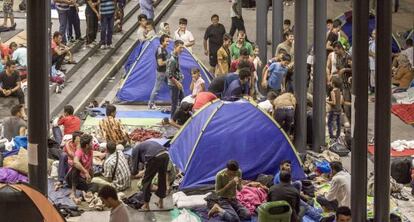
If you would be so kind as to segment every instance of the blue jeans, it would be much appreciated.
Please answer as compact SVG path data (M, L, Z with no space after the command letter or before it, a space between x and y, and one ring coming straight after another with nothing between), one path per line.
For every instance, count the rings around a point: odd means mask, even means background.
M287 134L290 134L294 121L295 111L292 107L292 109L288 108L280 108L276 109L274 114L274 118L279 124Z
M77 9L75 8L77 7L69 7L68 26L68 37L73 39L72 32L74 28L75 35L76 40L77 39L81 38L80 23L80 21ZM73 26L73 29L72 28Z
M67 33L69 21L69 10L58 10L59 26L59 31L62 35L62 39L63 43L66 43L67 41Z
M156 81L150 96L149 104L154 104L154 100L158 94L163 83L167 84L167 77L165 73L166 72L159 72L157 71L156 77Z
M328 129L330 138L335 138L333 131L333 126L335 118L336 120L337 127L336 138L339 138L341 131L341 112L335 111L332 111L328 112Z
M218 203L220 206L224 211L223 213L219 213L219 215L223 221L233 222L237 222L241 221L250 220L251 217L248 210L241 204L235 199L230 199L220 198L219 202Z
M69 170L68 157L66 153L64 152L62 152L59 158L58 175L58 179L61 183L62 182L65 180L65 177Z
M114 14L110 14L106 15L101 15L101 39L100 44L103 45L110 45L112 44L112 40L114 21Z
M180 104L183 98L184 98L184 94L182 90L178 89L178 87L174 85L175 86L171 86L170 84L169 89L170 87L171 103L171 118L173 117L175 112L177 108Z

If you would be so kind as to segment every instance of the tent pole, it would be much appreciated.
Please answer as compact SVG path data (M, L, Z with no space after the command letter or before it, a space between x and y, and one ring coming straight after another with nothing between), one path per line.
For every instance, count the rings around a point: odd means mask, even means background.
M306 97L307 89L306 85L307 73L307 34L308 20L307 18L308 14L307 12L308 4L307 0L301 0L295 2L295 34L296 38L294 44L295 65L294 76L294 90L297 102L295 122L295 146L301 153L305 152L306 148L307 137L306 132L307 127L306 118Z
M354 118L352 121L353 137L352 143L351 170L351 199L352 221L357 222L365 222L367 215L367 144L368 116L368 36L369 6L369 1L353 0L353 10L352 18L353 27L352 66L353 79L352 86Z
M377 0L377 7L376 28L377 33L376 44L376 63L375 96L375 138L375 175L375 197L374 201L375 209L375 221L380 222L388 222L390 219L389 214L390 208L390 204L389 200L390 196L390 156L391 110L391 70L392 52L391 48L392 42L392 33L391 26L392 20L391 5L391 1L387 0Z
M50 61L50 1L42 0L29 0L27 3L27 35L28 57L28 138L29 179L30 184L37 188L42 194L47 195L47 141L49 130L49 83Z
M325 101L326 95L326 48L325 44L326 40L326 28L325 23L327 15L327 0L314 0L314 60L313 75L314 79L313 84L313 116L312 120L313 128L313 143L312 145L313 151L318 152L320 151L321 146L325 145L325 127L326 123L325 119L326 113L325 109L326 105Z

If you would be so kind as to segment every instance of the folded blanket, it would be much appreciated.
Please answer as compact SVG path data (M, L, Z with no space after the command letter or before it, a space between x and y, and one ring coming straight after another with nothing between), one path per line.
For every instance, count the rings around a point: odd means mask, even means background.
M179 208L190 208L203 207L207 206L207 202L203 199L212 193L208 193L203 195L192 195L188 196L184 193L182 192L177 192L172 195L173 201L174 204Z

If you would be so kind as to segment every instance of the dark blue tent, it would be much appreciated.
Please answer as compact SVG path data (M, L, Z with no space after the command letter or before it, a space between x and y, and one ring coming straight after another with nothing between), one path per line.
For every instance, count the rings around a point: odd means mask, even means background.
M336 18L342 21L342 31L347 35L349 39L349 43L352 45L352 11L348 11ZM376 25L376 19L375 15L371 14L370 13L369 20L369 25L368 30L369 28L369 35L375 29ZM401 48L398 42L394 36L393 35L392 42L392 51L393 53L397 53L401 51Z
M170 156L173 162L185 175L179 189L195 188L214 184L216 173L225 168L227 161L233 159L239 161L243 179L256 179L259 174L274 174L278 172L280 162L286 159L291 160L293 178L300 179L304 178L304 173L301 167L301 162L294 147L284 132L272 118L266 113L259 109L256 105L249 101L243 99L235 102L217 100L205 106L196 113L183 127L171 142L170 152Z
M122 102L143 103L147 103L150 97L156 78L156 60L155 56L156 50L160 44L158 36L152 39L138 44L129 57L125 64L125 68L127 75L120 89L117 94L118 101ZM190 94L191 74L191 69L196 68L200 69L202 78L206 81L206 86L207 88L212 77L206 69L186 48L180 56L180 69L184 76L184 81L183 83L185 95ZM163 103L170 103L170 96L168 87L164 85L158 95L156 102ZM166 51L171 52L173 48L174 41L171 41Z

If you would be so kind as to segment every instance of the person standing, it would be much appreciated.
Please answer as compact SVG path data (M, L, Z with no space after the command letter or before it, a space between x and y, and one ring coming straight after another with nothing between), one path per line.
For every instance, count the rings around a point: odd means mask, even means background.
M123 202L118 199L118 196L116 190L112 187L108 185L103 187L99 190L98 197L101 199L105 206L111 208L110 217L109 222L128 222L131 220L130 219L127 208Z
M11 28L13 31L16 27L16 22L15 24L14 19L13 8L14 0L4 0L3 3L3 8L4 18L3 27L7 27L7 19L10 19Z
M152 0L141 0L139 1L141 12L142 14L146 15L148 20L151 21L155 20L154 19L154 1Z
M112 39L114 23L115 4L115 0L100 0L100 10L101 30L101 39L100 46L101 44L101 49L112 48Z
M236 60L239 58L241 49L244 48L246 48L248 52L248 55L252 55L253 53L253 47L250 43L246 41L246 35L244 31L239 31L238 33L238 37L237 41L232 44L230 48L231 58L232 60Z
M223 37L226 32L224 25L223 26L220 22L219 24L219 15L215 14L211 16L211 20L212 24L207 28L204 35L204 39L203 43L205 55L209 57L209 63L212 68L213 71L217 64L217 52L219 49L223 44Z
M239 221L250 220L249 212L236 198L236 191L242 190L242 173L239 167L238 162L234 160L230 160L227 164L226 168L222 170L216 174L215 189L216 192L219 197L218 203L214 204L210 211L208 213L209 217L218 214L223 221Z
M158 94L161 87L163 83L167 84L166 66L167 62L168 54L167 49L169 42L169 37L165 34L160 37L160 45L157 49L155 56L157 61L157 71L155 84L151 93L150 99L148 104L148 108L151 109L156 109L156 104L155 106L154 100Z
M184 78L184 75L180 72L179 57L179 56L182 52L184 48L184 42L180 40L176 40L174 44L174 49L170 57L167 61L166 70L166 74L168 78L168 84L170 89L171 99L172 104L171 107L171 116L172 118L176 110L184 96L183 87L182 83Z
M372 94L375 93L375 75L376 71L375 69L376 51L375 53L376 47L376 30L374 29L371 34L371 38L369 42L369 59L370 77L369 75L370 81L370 91Z
M146 15L144 14L140 14L138 17L138 21L139 25L137 31L138 39L141 43L145 41L146 39L145 35L146 33L146 28L148 20Z
M16 70L16 65L14 61L10 60L6 62L5 70L0 75L0 97L17 97L19 101L19 104L25 105L25 101L24 94L21 88L21 79L18 72Z
M282 49L288 53L293 59L294 53L294 34L291 32L286 32L285 34L284 32L284 37L285 41L279 44L276 49L275 53L275 57L276 56L280 54Z
M85 13L87 25L87 28L86 33L87 31L86 40L86 45L90 47L93 47L95 42L98 30L98 19L100 16L98 6L99 4L98 0L87 0L86 8Z
M234 34L235 34L236 30L241 31L245 31L244 21L242 17L242 0L231 0L231 9L230 16L232 21L231 26L230 33L229 33L232 38L233 38Z
M81 36L80 23L78 3L77 4L76 0L69 5L68 30L68 40L72 42L78 40L82 41L83 39ZM73 29L75 33L75 40L72 35L73 33Z
M262 87L264 88L268 88L273 91L278 95L281 93L285 85L285 81L286 81L285 77L288 71L290 62L291 62L291 57L287 54L283 54L280 62L273 62L265 72L262 81Z
M160 198L157 204L160 209L164 208L163 207L163 200L166 196L167 186L167 170L169 159L168 153L164 147L155 141L151 141L147 140L139 144L133 148L132 153L132 169L131 174L138 178L143 176L142 183L142 189L144 196L144 204L141 209L146 210L146 211L150 210L149 204L151 197L151 184L156 174L158 173L158 188L155 194ZM139 163L144 164L144 170L139 172Z
M217 63L215 71L215 76L217 77L226 75L229 71L229 70L231 63L231 58L230 49L231 41L232 37L228 34L225 34L223 37L223 44L219 50L217 52Z
M185 18L180 18L179 21L179 29L175 31L174 35L176 40L182 40L180 41L184 42L184 46L191 52L192 52L192 47L195 43L195 40L193 35L188 29L187 31L188 20Z
M62 35L62 41L65 45L67 42L67 33L69 21L69 6L72 4L74 4L75 0L54 0L56 8L58 12L59 24L59 31Z

